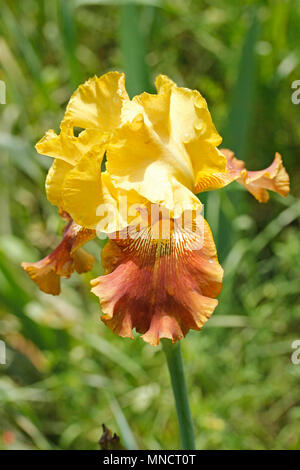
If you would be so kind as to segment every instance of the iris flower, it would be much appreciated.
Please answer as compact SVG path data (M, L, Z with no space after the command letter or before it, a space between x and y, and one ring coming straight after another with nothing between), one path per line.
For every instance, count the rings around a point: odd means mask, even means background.
M101 232L107 234L110 239L102 251L102 262L105 273L92 281L92 291L100 300L103 322L119 336L133 338L133 328L150 344L157 345L161 338L168 338L175 342L183 338L190 329L200 330L216 308L222 285L223 270L218 261L215 244L209 227L201 214L202 204L196 193L222 188L234 181L240 183L261 203L269 199L268 189L285 196L289 193L289 179L279 152L270 166L262 171L248 171L243 161L237 159L229 149L219 149L222 139L215 128L205 100L198 91L180 87L163 74L156 78L156 94L142 93L131 100L126 92L124 75L117 72L110 72L102 76L91 78L77 89L69 101L58 135L50 129L36 146L37 152L54 158L46 179L46 191L48 200L57 207L67 223L62 242L49 256L36 263L23 263L23 267L44 292L58 294L60 290L60 277L69 277L73 271L85 272L91 269L94 260L81 246ZM169 231L162 229L166 221Z

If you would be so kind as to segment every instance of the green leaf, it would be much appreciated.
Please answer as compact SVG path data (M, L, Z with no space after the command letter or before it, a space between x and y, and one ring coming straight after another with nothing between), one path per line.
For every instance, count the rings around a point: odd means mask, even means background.
M121 22L120 31L120 44L123 60L124 68L126 75L126 84L128 92L131 97L136 94L152 90L149 78L149 73L145 58L145 35L140 26L140 19L138 7L132 4L128 4L120 7Z

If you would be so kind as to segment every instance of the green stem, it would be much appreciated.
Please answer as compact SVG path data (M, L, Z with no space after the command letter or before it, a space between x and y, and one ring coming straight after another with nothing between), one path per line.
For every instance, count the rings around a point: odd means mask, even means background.
M190 410L187 387L185 377L183 364L179 342L172 344L169 340L163 339L162 341L163 349L166 355L171 381L176 406L179 428L182 449L187 450L194 450L195 446L192 417Z

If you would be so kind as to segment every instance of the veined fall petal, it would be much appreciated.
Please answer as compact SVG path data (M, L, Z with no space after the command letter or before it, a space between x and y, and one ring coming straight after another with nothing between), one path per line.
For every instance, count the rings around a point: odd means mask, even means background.
M103 266L107 274L92 281L92 292L99 297L103 314L102 319L106 325L116 333L124 337L133 337L132 328L143 334L142 338L153 345L158 345L160 338L169 338L174 342L183 338L190 329L200 330L214 310L217 304L216 297L221 291L223 271L218 262L215 245L208 225L200 215L200 231L195 231L176 221L172 221L170 237L153 237L149 226L142 229L138 235L131 236L131 228L128 228L126 237L116 237L108 242L102 253Z
M66 213L60 214L69 221L63 232L63 238L60 244L45 258L37 262L31 263L23 262L22 267L43 292L55 295L60 294L60 278L63 277L69 278L75 270L79 273L87 272L91 270L94 262L94 257L80 247L95 237L95 231L90 230L80 226L73 221Z

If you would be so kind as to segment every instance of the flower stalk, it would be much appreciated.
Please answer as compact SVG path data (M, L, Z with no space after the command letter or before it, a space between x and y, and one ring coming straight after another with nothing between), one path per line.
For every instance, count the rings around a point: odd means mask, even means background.
M184 370L180 346L179 342L172 344L170 340L162 339L162 345L166 356L175 402L179 427L180 437L182 449L187 450L194 450L195 448L194 432L192 419L189 402L188 393Z

